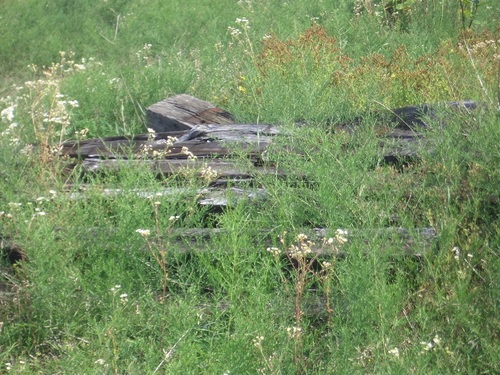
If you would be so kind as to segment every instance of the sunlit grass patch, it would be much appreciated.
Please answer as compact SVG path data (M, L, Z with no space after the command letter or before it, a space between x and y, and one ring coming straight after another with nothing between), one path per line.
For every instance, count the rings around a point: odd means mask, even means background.
M368 1L327 5L316 2L241 1L228 4L189 2L127 2L111 0L92 7L55 2L46 10L36 2L6 2L2 17L1 66L16 70L16 86L9 86L15 76L2 75L0 141L0 372L23 373L274 373L494 373L498 359L497 329L499 253L498 190L498 107L499 35L495 27L496 3L479 7L470 30L464 30L458 1ZM188 149L179 150L190 162L201 165L164 178L137 163L122 161L119 169L86 173L79 167L68 173L71 160L57 156L64 140L148 132L143 110L150 105L175 93L188 93L227 109L241 122L279 124L280 136L263 152L261 163L277 173L257 176L251 183L263 190L264 200L238 200L229 188L221 193L229 204L215 209L198 204L199 192L218 177ZM418 157L388 166L383 155L396 144L380 143L395 124L385 122L394 107L466 99L478 101L476 110L453 110L440 105L426 117ZM168 155L145 147L138 152L157 161ZM246 155L233 152L241 165L251 165ZM40 36L25 26L36 19ZM51 37L41 31L50 23Z

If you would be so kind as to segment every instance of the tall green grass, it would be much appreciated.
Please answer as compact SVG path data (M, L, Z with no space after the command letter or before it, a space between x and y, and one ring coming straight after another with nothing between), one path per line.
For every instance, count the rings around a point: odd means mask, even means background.
M499 174L498 131L499 8L493 3L480 6L471 31L463 29L457 1L402 1L402 14L390 16L379 9L384 1L306 2L259 1L222 2L161 1L45 2L28 1L5 1L2 6L0 60L3 117L0 129L0 232L2 246L22 249L23 261L12 265L3 257L0 269L0 372L27 373L319 373L494 373L498 362L498 188ZM183 92L208 100L232 112L239 121L280 123L284 133L264 155L288 176L257 176L257 184L267 190L267 200L259 203L232 200L235 206L216 212L196 205L197 191L205 182L177 176L162 179L133 165L118 172L82 177L78 168L70 177L61 173L67 162L53 155L62 139L104 135L145 132L144 108L170 95ZM377 138L379 130L372 112L389 107L472 98L486 104L471 115L442 110L445 126L433 120L425 133L430 146L417 162L397 168L385 165ZM314 264L288 250L312 246L308 241L343 255L317 258ZM204 228L219 228L222 234L179 241L174 238L178 230ZM331 131L332 126L359 115L365 115L354 134ZM331 242L297 236L313 226L328 229ZM434 227L438 236L429 244L418 233L417 228ZM405 240L379 228L402 227L410 231ZM186 187L182 195L159 194L166 188ZM349 231L346 244L335 231L339 228ZM117 195L102 195L104 188L121 189ZM410 255L404 251L410 240Z

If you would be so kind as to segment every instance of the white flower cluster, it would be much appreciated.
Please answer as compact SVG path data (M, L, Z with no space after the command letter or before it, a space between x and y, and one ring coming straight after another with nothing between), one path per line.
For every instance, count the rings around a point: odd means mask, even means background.
M435 335L434 338L429 341L430 342L423 341L419 344L423 345L423 347L421 353L422 354L426 352L428 352L432 350L436 347L441 345L441 337L440 339L439 335Z
M244 18L237 18L235 22L240 25L245 30L249 29L250 28L249 24L249 20L247 18L243 17Z
M149 237L150 233L150 230L148 229L137 229L136 232L140 234L143 238L145 238Z
M192 153L188 148L184 146L181 150L181 154L183 154L187 156L188 161L193 161L197 160L197 156Z
M205 182L209 183L217 179L218 173L209 166L205 165L200 171L200 176Z
M232 27L233 26L228 26L227 30L231 36L236 38L242 34L242 30L246 32L246 31L250 29L249 22L248 18L243 17L241 18L236 18L235 24L236 22L239 26L240 24L241 29Z

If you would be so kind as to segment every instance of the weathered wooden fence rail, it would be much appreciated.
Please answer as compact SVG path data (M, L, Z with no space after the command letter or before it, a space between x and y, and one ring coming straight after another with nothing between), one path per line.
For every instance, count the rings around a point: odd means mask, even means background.
M369 245L374 239L381 238L387 243L387 254L420 257L430 248L437 235L436 231L432 228L408 229L397 227L369 229L349 229L344 235L349 242L344 246L337 248L325 245L329 238L334 238L336 234L334 230L323 228L300 228L300 232L306 234L310 240L314 243L311 247L311 256L344 258L351 253L350 246L352 241L361 241ZM162 244L168 247L164 250L184 253L193 252L211 252L210 241L228 235L229 231L222 228L176 228L162 233ZM69 226L64 228L53 228L57 238L75 237L80 241L92 241L96 238L104 237L109 238L117 231L111 227L101 227L79 228ZM22 248L9 238L0 237L0 253L13 262L23 260ZM259 235L254 244L261 247L258 251L264 251L269 246L273 246L279 234L274 230L264 228L259 231ZM103 243L100 250L105 251L115 245ZM149 238L150 243L155 243L158 238ZM364 249L364 254L369 256L371 252ZM287 250L282 248L284 254Z

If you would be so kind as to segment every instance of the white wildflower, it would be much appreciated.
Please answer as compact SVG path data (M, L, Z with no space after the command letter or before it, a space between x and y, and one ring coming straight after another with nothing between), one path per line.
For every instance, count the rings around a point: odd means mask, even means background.
M394 348L388 351L388 353L395 356L395 357L399 357L399 351L397 347Z
M339 228L339 229L336 230L335 240L341 245L346 243L348 240L347 238L348 232L349 231L345 230Z
M10 123L14 118L14 113L15 105L12 105L8 107L1 111L0 115L3 121L4 120Z
M116 294L116 293L121 287L122 286L118 284L116 285L109 290L114 294Z
M137 229L136 232L140 234L142 237L147 238L150 234L150 230L146 229Z
M432 341L435 343L433 344L440 345L441 343L441 339L439 335L435 335Z
M280 255L281 251L279 248L275 247L269 247L265 250L270 253L274 256L276 257Z
M128 301L128 294L124 293L123 293L118 297L120 297L120 301L122 304L126 304Z
M294 326L292 327L290 327L286 328L287 333L290 339L291 338L296 338L300 336L302 332L302 330L300 327Z
M323 261L321 264L323 269L328 270L332 268L332 264L331 262Z
M261 347L261 344L264 339L264 337L260 335L258 336L257 336L251 341L253 341L253 345L257 347Z
M74 66L76 69L81 71L86 70L86 66L82 64L74 64Z
M241 30L237 28L234 28L230 26L229 25L228 30L231 36L236 37L240 35L241 34Z

